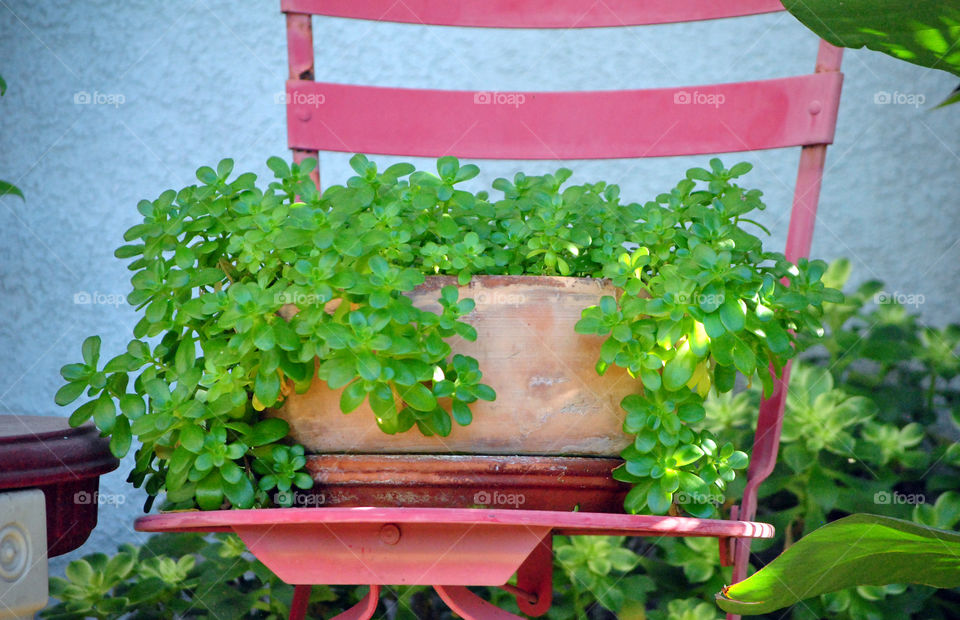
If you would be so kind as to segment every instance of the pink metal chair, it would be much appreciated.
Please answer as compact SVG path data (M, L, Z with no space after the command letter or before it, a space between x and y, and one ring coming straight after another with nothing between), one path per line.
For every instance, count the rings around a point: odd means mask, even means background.
M647 157L724 153L787 147L802 147L785 254L792 262L809 254L827 145L833 140L842 81L842 50L821 41L814 74L748 82L642 90L522 93L523 105L482 105L488 93L372 87L314 82L313 15L433 25L508 28L579 28L659 24L753 15L784 10L777 0L717 2L710 0L607 0L598 4L571 0L461 0L453 3L436 0L280 0L287 19L289 70L287 115L289 144L297 161L317 156L319 150L414 156L454 155L469 159L567 159ZM153 515L138 519L137 529L157 531L235 531L280 578L298 585L291 618L303 618L311 583L434 584L446 603L465 618L516 618L469 593L465 585L500 585L516 594L520 609L531 616L545 613L551 601L551 539L553 534L614 534L718 537L726 564L729 539L735 540L733 582L746 577L751 539L772 537L770 525L748 522L756 516L758 486L773 470L777 455L790 366L761 407L743 499L728 521L664 517L536 511L387 508L306 508ZM367 599L337 618L370 618L376 607L379 585L373 585ZM723 95L724 106L677 105L693 91L705 96ZM502 586L516 572L519 585Z

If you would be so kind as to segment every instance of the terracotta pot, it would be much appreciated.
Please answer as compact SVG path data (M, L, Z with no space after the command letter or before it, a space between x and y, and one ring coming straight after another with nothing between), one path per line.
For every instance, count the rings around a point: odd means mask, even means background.
M306 466L314 480L314 487L308 491L297 491L293 505L307 507L348 507L352 506L481 508L602 512L622 512L624 498L630 487L611 478L611 471L623 462L619 459L579 457L441 455L310 455Z
M638 390L638 383L619 367L611 367L602 378L595 369L603 337L580 335L573 330L584 308L598 303L603 295L617 296L618 290L607 281L584 278L522 276L475 276L468 286L459 288L461 297L473 297L477 308L463 320L473 325L479 335L475 342L452 339L453 352L476 357L485 382L498 393L495 402L478 401L472 404L473 422L467 426L454 425L449 437L424 437L415 427L406 433L386 436L377 426L367 403L346 416L339 409L340 390L331 390L318 379L305 394L290 396L276 413L290 423L293 438L314 453L414 453L527 454L615 456L630 440L622 431L623 412L618 405L623 397ZM428 277L426 282L409 294L416 306L438 311L439 290L456 281L450 277Z

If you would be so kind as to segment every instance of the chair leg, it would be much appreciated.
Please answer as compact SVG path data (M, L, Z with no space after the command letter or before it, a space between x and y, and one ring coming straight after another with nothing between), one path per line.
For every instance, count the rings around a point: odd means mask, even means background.
M445 586L435 585L434 588L446 605L453 611L467 620L522 620L521 617L503 610L475 595L464 586Z
M302 620L305 618L312 587L311 585L296 585L294 589L294 594L290 609L289 620Z
M548 612L552 603L553 589L553 568L552 533L548 533L518 569L517 578L517 585L520 589L533 594L535 601L518 596L517 601L519 609L524 613L533 617L542 616Z
M380 585L370 585L370 589L367 595L359 602L351 608L332 618L331 620L369 620L374 614L377 608L379 601L380 589Z

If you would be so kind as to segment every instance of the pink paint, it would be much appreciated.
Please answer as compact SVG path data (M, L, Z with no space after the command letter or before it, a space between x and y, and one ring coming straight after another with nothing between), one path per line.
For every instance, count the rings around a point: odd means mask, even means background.
M533 616L547 612L552 596L552 558L550 542L554 534L735 537L772 538L775 529L767 524L724 520L624 514L521 510L418 508L284 508L155 514L139 518L134 527L139 531L166 532L201 531L231 531L238 534L253 554L285 582L304 587L312 583L433 585L451 608L467 618L513 618L466 591L466 585L502 586L517 572L520 608ZM342 618L369 618L376 606L376 587L370 596ZM308 587L297 588L290 618L302 618L309 595Z
M283 12L309 14L387 22L455 26L509 28L572 28L611 27L685 22L784 11L779 0L738 0L734 2L719 2L715 0L611 0L593 3L576 0L445 0L405 0L401 2L386 2L374 0L281 0Z
M560 92L511 92L427 90L346 85L294 80L288 82L288 133L290 148L430 157L447 154L470 159L581 159L654 157L743 151L831 143L842 81L839 72L751 82L645 90Z

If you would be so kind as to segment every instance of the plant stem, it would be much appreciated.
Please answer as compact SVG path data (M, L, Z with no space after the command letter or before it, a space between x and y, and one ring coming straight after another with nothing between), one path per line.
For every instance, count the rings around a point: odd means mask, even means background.
M218 262L218 265L225 274L230 283L234 285L235 281L231 274L232 265L223 257L221 257Z

